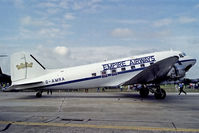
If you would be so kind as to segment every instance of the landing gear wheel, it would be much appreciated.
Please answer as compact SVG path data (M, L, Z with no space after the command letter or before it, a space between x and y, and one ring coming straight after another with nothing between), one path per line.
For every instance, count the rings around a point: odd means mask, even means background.
M148 96L149 94L149 89L144 88L144 90L142 87L142 90L141 88L139 92L141 97L144 98Z
M158 99L165 99L166 95L166 93L164 89L157 89L155 93L154 94L155 98Z
M36 93L36 97L40 98L41 96L42 98L42 91L41 93L40 91Z

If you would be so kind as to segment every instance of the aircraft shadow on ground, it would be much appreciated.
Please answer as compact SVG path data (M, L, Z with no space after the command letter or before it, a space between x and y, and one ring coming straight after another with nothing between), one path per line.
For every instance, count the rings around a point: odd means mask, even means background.
M108 94L104 95L95 95L91 96L90 94L86 95L85 94L81 95L81 94L79 95L78 93L78 95L74 93L74 96L73 94L67 95L45 95L45 93L42 97L38 98L34 95L29 95L18 98L21 99L51 99L52 97L52 99L56 98L54 99L63 98L87 98L94 99L92 98L99 99L119 99L117 100L124 99L130 99L135 101L138 100L150 101L154 101L156 100L152 94L145 98L140 97L140 95L138 94L130 94L118 93L114 95L113 94L107 95ZM169 101L167 100L171 98L171 96L167 96L167 98L163 100L157 100L160 101Z

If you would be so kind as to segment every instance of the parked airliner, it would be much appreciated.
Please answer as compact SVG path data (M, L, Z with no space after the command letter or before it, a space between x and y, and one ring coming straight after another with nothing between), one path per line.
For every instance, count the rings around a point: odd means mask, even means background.
M164 99L166 96L166 91L160 88L160 82L170 79L178 79L184 77L186 72L196 63L196 59L189 56L182 52L170 50L171 51L164 51L151 53L142 55L132 56L131 57L91 64L74 67L59 69L47 69L31 54L24 52L14 53L11 57L11 74L12 86L7 90L16 90L33 89L37 91L36 96L41 98L42 92L51 89L79 89L103 87L113 87L122 85L126 85L141 84L143 85L139 90L141 96L143 97L148 96L150 90L150 92L154 93L155 98L160 99ZM147 84L153 84L156 85L152 88L147 87Z

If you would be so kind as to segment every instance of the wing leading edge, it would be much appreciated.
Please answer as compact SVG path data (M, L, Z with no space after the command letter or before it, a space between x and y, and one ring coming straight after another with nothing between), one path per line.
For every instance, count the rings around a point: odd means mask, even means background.
M159 83L163 81L164 80L165 80L167 74L176 62L177 62L179 58L176 56L172 56L174 57L170 57L162 60L158 62L153 64L150 66L146 68L141 72L137 75L123 84L124 85L140 84L155 83Z

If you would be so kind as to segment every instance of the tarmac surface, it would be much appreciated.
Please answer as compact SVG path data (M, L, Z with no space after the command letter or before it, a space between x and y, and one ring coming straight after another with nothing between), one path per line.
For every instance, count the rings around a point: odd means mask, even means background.
M173 132L199 132L199 93L188 93L188 95L177 95L177 93L167 93L166 99L162 100L156 100L153 95L149 95L149 97L142 99L137 93L127 92L123 92L113 93L109 92L101 93L77 93L57 92L50 96L43 92L43 97L39 98L35 98L35 92L0 92L0 132L5 133L19 133L23 132L28 133L81 133L133 133L138 133L142 132L146 133Z

